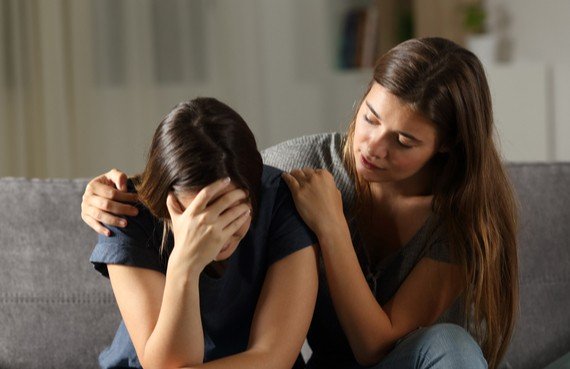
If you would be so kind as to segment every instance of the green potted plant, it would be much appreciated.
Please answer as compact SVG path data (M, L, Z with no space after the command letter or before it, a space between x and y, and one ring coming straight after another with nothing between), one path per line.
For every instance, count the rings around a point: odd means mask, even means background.
M475 53L484 64L494 63L497 59L497 51L498 41L495 34L488 31L487 22L487 10L482 0L476 0L465 4L463 8L463 24L466 32L465 41L465 47Z

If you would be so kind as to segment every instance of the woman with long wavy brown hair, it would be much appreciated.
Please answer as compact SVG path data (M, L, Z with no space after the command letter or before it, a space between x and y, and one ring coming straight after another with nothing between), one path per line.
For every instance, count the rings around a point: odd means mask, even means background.
M467 327L480 345L491 369L496 368L505 353L513 331L518 303L518 272L516 234L517 210L512 188L494 142L494 129L491 97L482 65L474 54L445 39L427 38L404 42L379 59L374 68L374 76L351 122L343 149L343 163L355 188L356 197L351 213L354 222L346 222L342 216L342 204L332 176L325 171L309 169L294 170L286 178L301 214L318 236L333 304L351 347L359 362L369 365L380 362L379 368L385 368L381 361L394 349L394 343L417 327L429 326L438 321L450 321ZM384 262L397 255L404 260L399 266L404 270L416 235L429 226L437 239L422 250L394 294L385 299L381 290L373 296L360 269L372 269L372 282L390 288L393 281L379 278L374 266L391 267ZM362 240L356 248L364 262L358 264L351 238L350 230ZM451 327L438 325L442 336L457 337L455 326L451 335L445 333ZM450 361L449 367L466 368L474 364ZM381 295L385 305L377 302Z
M491 98L483 67L475 55L452 42L441 38L411 39L395 47L377 61L372 79L359 104L346 134L324 134L305 137L278 145L263 152L265 162L292 172L284 177L292 191L299 212L318 237L321 253L319 293L308 337L313 353L307 364L309 368L467 368L497 368L507 349L514 327L518 302L518 272L516 238L517 208L512 189L496 148ZM103 232L99 222L104 219L114 222L113 211L97 215L91 208L100 201L111 206L121 206L104 194L110 184L120 188L122 176L115 171L92 181L93 190L86 192L84 218L93 228Z

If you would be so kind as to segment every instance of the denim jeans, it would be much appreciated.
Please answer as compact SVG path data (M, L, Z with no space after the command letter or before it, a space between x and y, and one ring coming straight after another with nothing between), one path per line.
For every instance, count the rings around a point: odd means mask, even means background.
M472 369L487 368L487 363L478 344L466 330L455 324L443 323L428 327L420 328L412 332L399 341L391 352L379 363L368 368L375 369Z

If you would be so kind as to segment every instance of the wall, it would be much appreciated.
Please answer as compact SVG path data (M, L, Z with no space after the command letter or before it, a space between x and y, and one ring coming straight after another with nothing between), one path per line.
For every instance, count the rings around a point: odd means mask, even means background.
M158 0L0 0L0 109L0 176L55 177L90 177L114 166L131 173L141 170L152 133L160 119L176 102L199 95L217 96L240 112L252 127L261 148L304 134L344 129L371 75L371 70L339 71L334 66L341 11L347 7L343 0L282 1L241 0L238 6L233 0L170 1L168 6ZM508 63L488 66L490 84L495 102L496 119L506 159L512 161L570 160L570 49L565 15L570 14L570 2L545 0L538 5L529 0L488 0L491 27L510 40ZM168 18L177 17L183 36L174 46L157 40L174 39ZM164 54L175 53L181 63L173 67L155 53ZM113 67L113 60L123 60L123 69ZM158 33L152 31L156 24L162 24ZM183 71L179 79L174 70ZM120 10L108 15L113 7ZM163 80L157 85L156 74ZM97 19L104 25L95 26Z

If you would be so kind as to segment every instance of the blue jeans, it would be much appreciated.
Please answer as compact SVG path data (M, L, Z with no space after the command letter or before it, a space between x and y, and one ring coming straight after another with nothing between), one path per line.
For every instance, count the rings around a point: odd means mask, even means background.
M455 324L443 323L428 327L420 328L412 332L399 341L391 352L379 363L369 368L373 369L472 369L487 368L487 363L478 344L466 330Z

